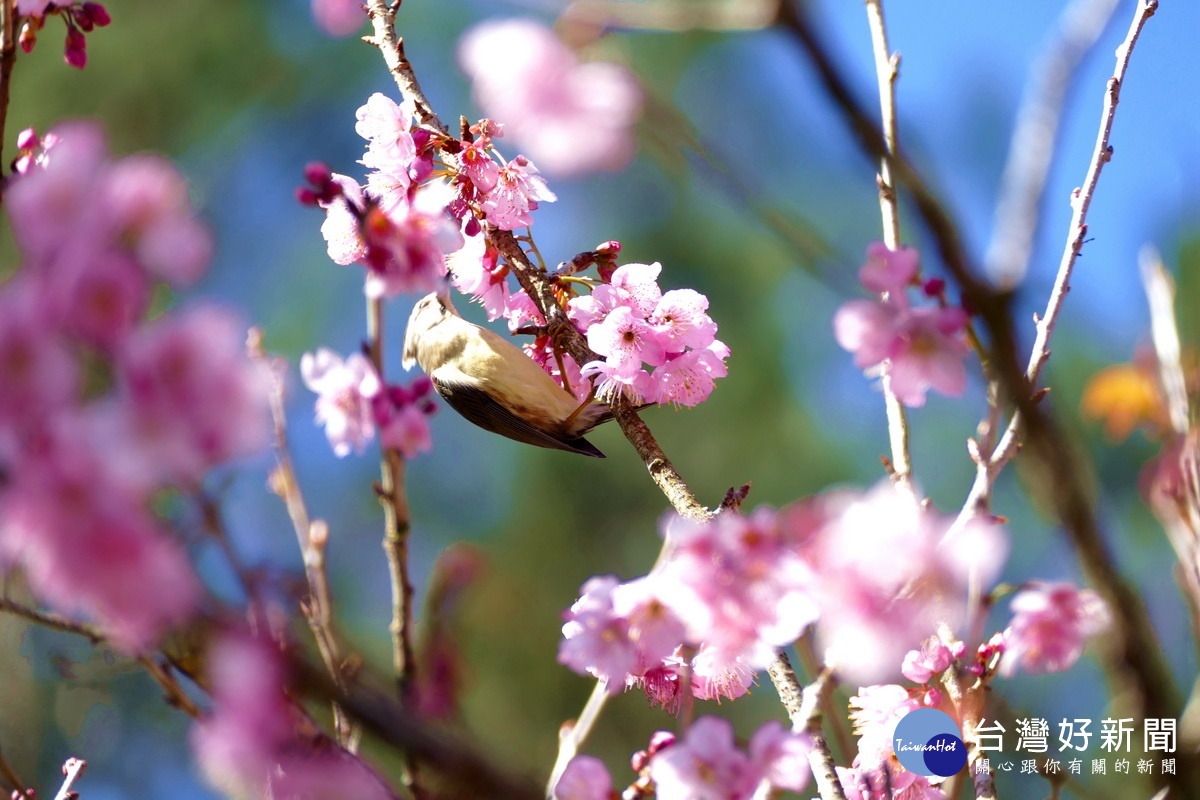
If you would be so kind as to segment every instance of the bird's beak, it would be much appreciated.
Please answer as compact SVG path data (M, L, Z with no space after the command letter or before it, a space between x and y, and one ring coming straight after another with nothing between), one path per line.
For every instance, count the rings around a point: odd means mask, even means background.
M451 298L451 286L448 276L443 276L440 280L436 289L435 294L441 306L449 310L453 313L457 313Z

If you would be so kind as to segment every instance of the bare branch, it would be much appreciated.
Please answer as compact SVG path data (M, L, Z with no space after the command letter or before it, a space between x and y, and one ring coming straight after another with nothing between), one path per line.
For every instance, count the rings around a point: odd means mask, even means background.
M332 595L325 566L325 548L328 541L328 527L324 522L311 520L295 471L288 444L285 405L285 383L283 375L263 348L261 330L251 329L247 352L270 382L269 398L273 424L273 447L276 458L276 467L271 476L271 489L283 500L294 529L304 565L310 595L301 604L301 609L309 625L323 662L335 681L343 681L344 653L334 624ZM336 737L339 744L351 752L355 752L355 730L341 710L335 705L332 710Z
M56 795L54 800L66 800L79 796L71 790L76 782L87 768L87 762L81 759L73 758L69 758L64 764L62 769L65 776L64 781Z
M899 56L890 52L881 0L867 0L866 5L874 52L881 110L882 130L887 153L880 161L880 169L877 177L882 219L884 244L893 251L900 248L900 227L896 192L892 177L891 161L897 153L897 121L895 103L895 85L898 78ZM915 500L909 442L909 429L905 408L892 390L890 376L885 372L882 383L888 426L891 454L892 478L898 489Z
M36 793L19 776L0 749L0 774L12 789L12 800L36 800Z

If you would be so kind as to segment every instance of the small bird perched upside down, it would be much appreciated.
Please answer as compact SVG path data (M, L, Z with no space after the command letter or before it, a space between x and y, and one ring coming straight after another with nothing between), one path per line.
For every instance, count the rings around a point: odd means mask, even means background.
M407 370L416 362L429 377L439 395L464 418L482 428L527 444L601 458L605 455L583 436L598 425L613 418L611 408L602 403L586 401L582 404L536 364L523 351L494 332L462 319L453 305L446 287L421 299L413 309L407 327L403 349L403 365Z

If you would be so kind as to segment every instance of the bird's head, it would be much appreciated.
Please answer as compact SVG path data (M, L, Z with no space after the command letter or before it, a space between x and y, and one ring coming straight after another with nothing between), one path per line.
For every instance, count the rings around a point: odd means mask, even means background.
M412 311L407 325L402 354L402 364L405 369L410 369L417 361L421 336L448 317L459 316L451 300L448 283L443 281L437 290L427 295L417 302Z

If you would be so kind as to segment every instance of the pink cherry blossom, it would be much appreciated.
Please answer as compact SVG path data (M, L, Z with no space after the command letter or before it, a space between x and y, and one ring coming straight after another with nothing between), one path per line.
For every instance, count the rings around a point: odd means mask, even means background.
M904 404L915 407L923 406L929 388L950 396L960 396L966 387L967 377L964 359L969 351L964 332L969 318L961 308L933 306L912 308L904 291L919 272L918 253L910 247L893 252L878 242L868 247L868 260L859 275L868 290L884 295L884 299L848 301L839 308L833 322L835 337L842 347L855 354L855 364L873 374L881 374L889 387Z
M480 204L488 222L502 230L511 230L532 225L532 214L541 202L552 202L557 200L556 195L550 191L545 182L538 174L538 170L528 158L519 155L500 169L496 184Z
M638 313L641 318L647 318L653 313L662 296L657 280L662 270L662 265L656 262L651 264L630 263L617 268L613 273L610 280L612 286L627 292L632 301L632 306Z
M898 767L885 775L879 770L837 767L836 769L846 800L946 800L946 795L942 790L931 785L927 778L913 774Z
M526 228L533 224L533 212L538 210L538 203L551 203L558 198L538 175L538 169L525 156L518 156L500 169L496 184L480 205L488 221L501 230L514 230L518 228Z
M411 132L416 109L415 101L410 98L399 104L386 95L377 92L371 95L365 104L357 110L355 131L368 141L368 154L364 162L370 169L380 169L380 161L394 162L405 171L416 156L416 147Z
M602 321L590 327L587 334L588 345L598 354L607 357L607 363L624 377L631 377L641 366L643 362L655 367L664 363L666 353L659 334L649 323L636 317L632 309L623 306L615 309Z
M432 438L428 419L437 409L431 397L433 386L430 380L423 376L408 387L393 385L371 397L375 420L381 431L380 437L383 447L397 451L407 460L432 448Z
M604 402L610 402L622 396L634 404L639 404L653 397L657 397L656 385L653 376L644 369L630 370L627 365L615 366L606 361L592 361L582 367L579 374L583 378L595 378L596 398Z
M326 240L329 257L336 263L343 266L364 261L367 255L367 244L363 236L361 220L350 207L361 208L365 206L365 197L362 187L354 180L344 175L332 174L332 181L341 188L342 194L327 202L321 201L320 206L325 209L327 216L321 227L322 236Z
M893 251L881 242L872 242L867 249L867 261L860 270L859 275L860 282L868 291L878 294L889 294L889 300L902 304L906 302L904 295L905 289L913 283L919 273L919 255L916 249L908 246L901 246L899 250Z
M443 184L425 186L416 195L411 206L401 206L388 215L378 208L371 210L363 227L369 250L367 257L368 267L365 290L368 297L390 297L402 292L422 293L433 290L446 272L446 255L459 249L464 242L458 226L444 212L449 198L449 187Z
M76 122L58 126L54 132L58 138L53 147L47 150L39 163L40 169L33 169L15 181L5 192L5 203L12 222L13 231L22 254L34 267L50 262L66 243L76 240L94 243L106 241L109 233L104 226L98 199L100 177L107 161L107 141L100 127L91 123Z
M931 388L946 396L960 396L966 389L967 376L964 359L970 351L963 335L968 318L961 308L925 308L914 310L905 316L904 324L897 332L898 337L886 371L886 377L897 397L906 405L918 407L924 404L926 392Z
M805 734L798 734L788 730L777 720L769 720L761 725L751 738L748 750L752 763L769 787L799 792L807 785L810 775L808 755L812 748L811 738Z
M4 383L0 398L0 453L5 449L6 440L12 437L30 433L30 429L38 420L47 419L62 410L78 398L80 379L79 367L67 346L52 330L46 330L46 322L39 310L41 289L26 276L22 275L6 283L0 290L0 370Z
M758 669L750 663L745 653L726 649L706 643L700 646L691 662L691 685L693 697L706 700L736 699L748 693L754 684Z
M669 354L680 354L687 348L698 350L709 347L714 341L717 326L706 313L709 303L708 298L692 289L670 290L662 295L649 318L650 322L660 334L660 338Z
M511 137L550 171L565 176L620 169L630 162L636 150L632 127L639 113L643 95L633 75L623 66L604 62L581 63L570 49L546 26L533 20L511 20L483 22L464 35L459 47L459 61L472 80L475 98L488 117L504 122Z
M149 513L147 499L109 454L99 448L80 415L60 415L34 450L27 451L0 499L4 514L0 530L0 559L20 564L36 596L65 613L81 613L97 621L120 649L137 653L152 644L168 627L188 617L199 599L199 585L181 547L160 530Z
M128 337L143 317L150 303L150 285L145 274L128 256L111 251L61 258L40 277L45 285L41 292L48 321L54 326L89 344L111 351Z
M581 589L581 596L564 615L563 639L559 646L558 661L577 672L590 674L606 683L609 692L616 694L625 688L627 677L638 669L640 660L636 644L631 638L629 621L617 613L613 603L613 592L620 583L614 575L591 578Z
M188 286L196 282L208 267L212 253L211 237L203 225L197 220L188 200L188 188L185 179L169 161L156 155L141 154L126 157L114 163L104 174L99 198L117 239L149 273L176 287Z
M656 797L660 800L741 800L752 796L758 784L758 776L749 758L735 746L732 725L726 720L713 716L698 718L684 735L671 746L658 752L650 761L650 774L656 785Z
M1051 583L1035 582L1017 594L1012 601L1013 619L1004 633L1005 648L1000 667L1001 673L1009 677L1020 668L1031 673L1048 673L1065 671L1075 664L1082 653L1087 639L1105 630L1111 622L1110 612L1098 593L1090 589L1077 589L1068 582Z
M683 621L691 643L704 643L729 656L740 656L750 668L767 668L777 648L793 643L816 618L816 607L809 593L812 577L808 566L784 539L772 509L761 508L752 515L722 514L707 523L688 522L676 517L668 518L664 534L675 548L670 559L663 565L660 597Z
M125 342L117 357L117 405L113 408L112 435L122 437L128 468L156 486L168 480L189 483L198 479L206 469L231 459L256 453L266 445L269 430L267 377L245 355L245 330L228 311L214 306L201 306L169 314L141 328Z
M306 353L301 359L300 368L303 381L310 390L318 394L316 405L316 421L325 427L326 435L336 455L341 459L352 451L361 452L375 435L375 417L372 400L382 392L383 387L371 362L362 353L353 353L344 360L332 350L321 348L316 354Z
M953 661L953 657L949 649L936 634L924 640L920 650L909 651L905 656L902 664L901 671L904 676L915 683L928 683L932 677L945 671Z
M656 403L692 407L708 399L715 387L715 380L729 374L725 361L730 351L721 341L713 340L707 347L696 350L688 350L669 359L653 373L655 389L651 395Z
M446 257L452 285L481 303L485 310L489 321L497 319L507 311L510 292L507 280L508 266L500 264L498 252L488 244L485 235L465 236L463 247Z
M343 37L352 35L362 28L367 19L363 2L359 0L312 0L311 8L314 19L318 27L330 36Z
M611 800L613 793L612 779L603 762L593 756L579 755L570 761L554 788L553 800Z
M821 610L816 639L845 680L866 684L893 676L904 656L941 621L953 626L962 615L964 591L973 568L981 585L988 585L1003 564L1004 534L999 527L980 520L950 538L943 539L951 520L920 507L886 480L867 493L836 493L800 504L809 508L789 509L781 518L813 569L816 578L813 593ZM964 550L977 548L988 556L987 560L964 554Z
M623 289L606 284L600 284L589 294L571 298L568 304L568 317L582 333L588 333L592 325L602 320L619 306L627 306L633 308L633 297Z
M500 174L500 166L489 152L490 138L484 137L467 144L460 155L462 172L470 181L475 191L481 196L487 196L497 184Z

